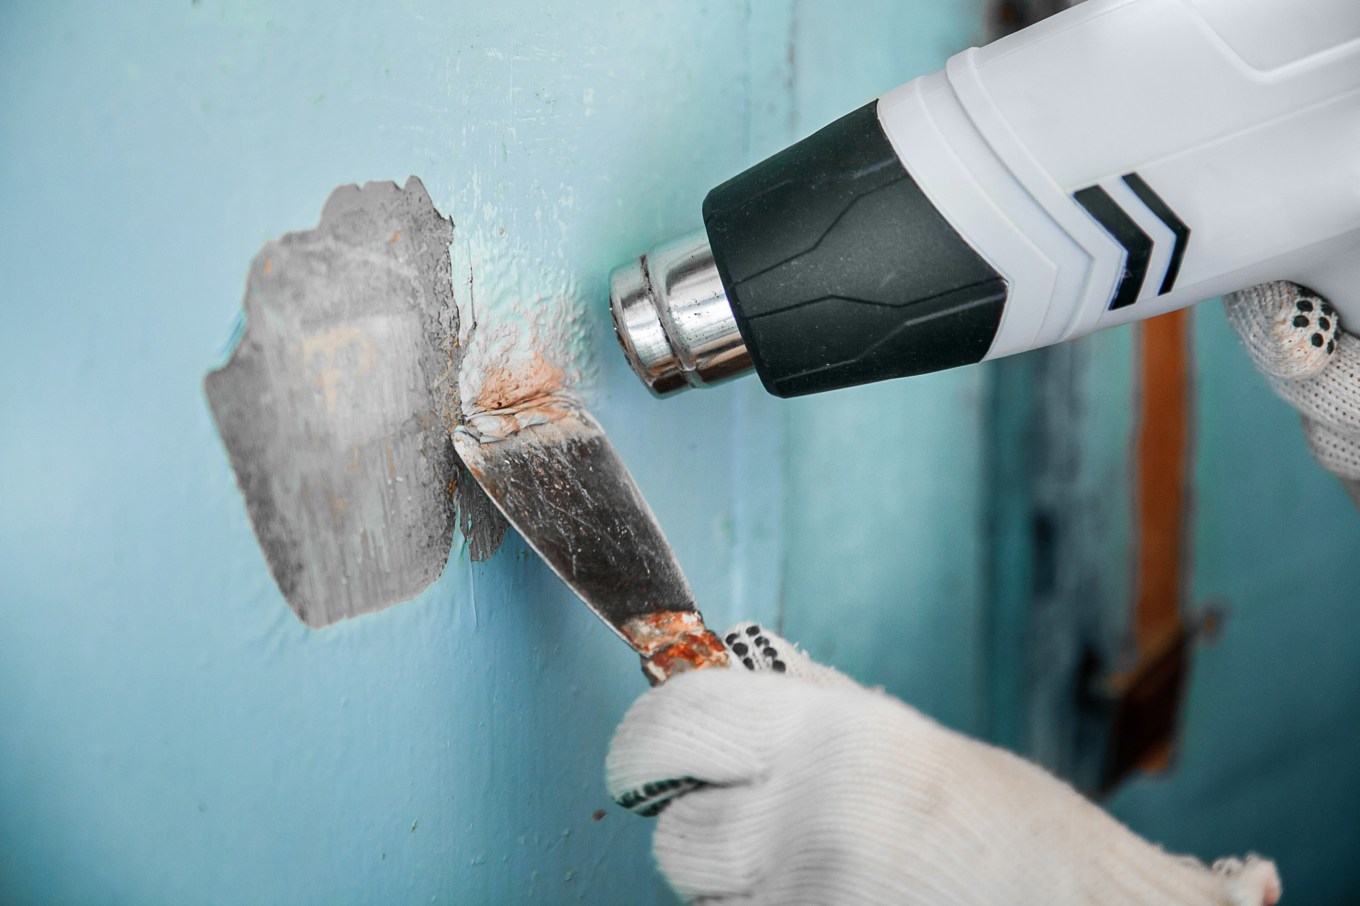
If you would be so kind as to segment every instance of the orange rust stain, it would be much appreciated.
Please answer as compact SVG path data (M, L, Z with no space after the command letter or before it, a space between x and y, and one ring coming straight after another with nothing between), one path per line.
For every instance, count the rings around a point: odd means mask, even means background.
M446 485L445 489L448 496L452 498L455 496L457 488L457 479L456 478L450 478Z
M540 351L535 351L529 361L516 367L497 367L487 371L475 403L475 409L483 413L518 407L524 407L537 401L545 400L554 392L562 389L565 376L562 370L547 360Z
M264 264L263 269L263 273L266 275L270 274L272 270L272 259L267 258Z
M695 611L659 611L630 620L619 629L642 656L644 673L654 686L678 673L707 667L724 666L728 663L727 652L720 639L705 627L701 615Z
M649 656L660 649L673 644L687 635L707 632L700 615L695 611L656 611L629 620L620 629L634 647L645 656Z
M1137 530L1136 587L1133 633L1141 661L1155 655L1183 631L1182 602L1185 571L1184 538L1188 499L1190 378L1188 356L1188 312L1180 310L1145 321L1140 328L1141 394L1136 444L1136 508ZM1144 769L1158 771L1169 766L1171 740L1167 740L1142 761Z
M389 240L389 244L395 244L403 233L400 229L393 234Z
M674 643L644 658L643 671L654 685L671 678L676 674L703 668L726 666L728 662L728 655L721 641L711 631L705 630L700 633L686 635Z

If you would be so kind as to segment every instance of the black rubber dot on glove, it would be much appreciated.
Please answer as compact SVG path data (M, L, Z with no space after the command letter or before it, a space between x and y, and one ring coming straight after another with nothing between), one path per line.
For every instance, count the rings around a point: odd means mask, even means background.
M740 657L744 657L749 653L749 648L744 642L736 642L730 646L733 652Z

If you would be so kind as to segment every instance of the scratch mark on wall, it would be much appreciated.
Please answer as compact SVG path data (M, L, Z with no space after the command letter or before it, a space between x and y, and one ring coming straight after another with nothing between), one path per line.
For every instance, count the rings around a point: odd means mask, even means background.
M411 598L438 577L447 559L455 525L462 527L472 559L484 559L497 549L507 524L458 461L448 434L465 409L458 382L465 356L449 251L454 225L436 210L421 182L413 176L402 189L389 181L337 188L326 203L318 227L267 243L251 265L243 306L247 325L228 363L205 378L206 392L269 568L290 606L306 624L316 627Z

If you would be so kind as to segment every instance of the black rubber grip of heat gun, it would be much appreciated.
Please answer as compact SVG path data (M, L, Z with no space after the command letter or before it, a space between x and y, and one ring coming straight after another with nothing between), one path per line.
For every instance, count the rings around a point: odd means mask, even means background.
M758 374L771 394L789 397L975 363L985 356L999 327L1007 284L944 219L906 171L881 128L874 101L710 191L703 205L704 220L716 263L742 335Z

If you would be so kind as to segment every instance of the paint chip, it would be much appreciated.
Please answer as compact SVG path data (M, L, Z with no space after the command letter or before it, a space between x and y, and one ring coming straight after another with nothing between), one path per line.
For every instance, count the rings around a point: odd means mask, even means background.
M447 560L455 525L462 527L472 560L489 558L505 536L506 522L457 459L449 433L462 411L457 379L462 361L449 251L455 225L436 210L422 183L412 176L403 188L387 181L337 188L326 203L318 227L267 243L251 265L244 301L246 327L226 366L206 375L205 390L268 566L290 606L308 626L318 627L409 599L436 580Z

